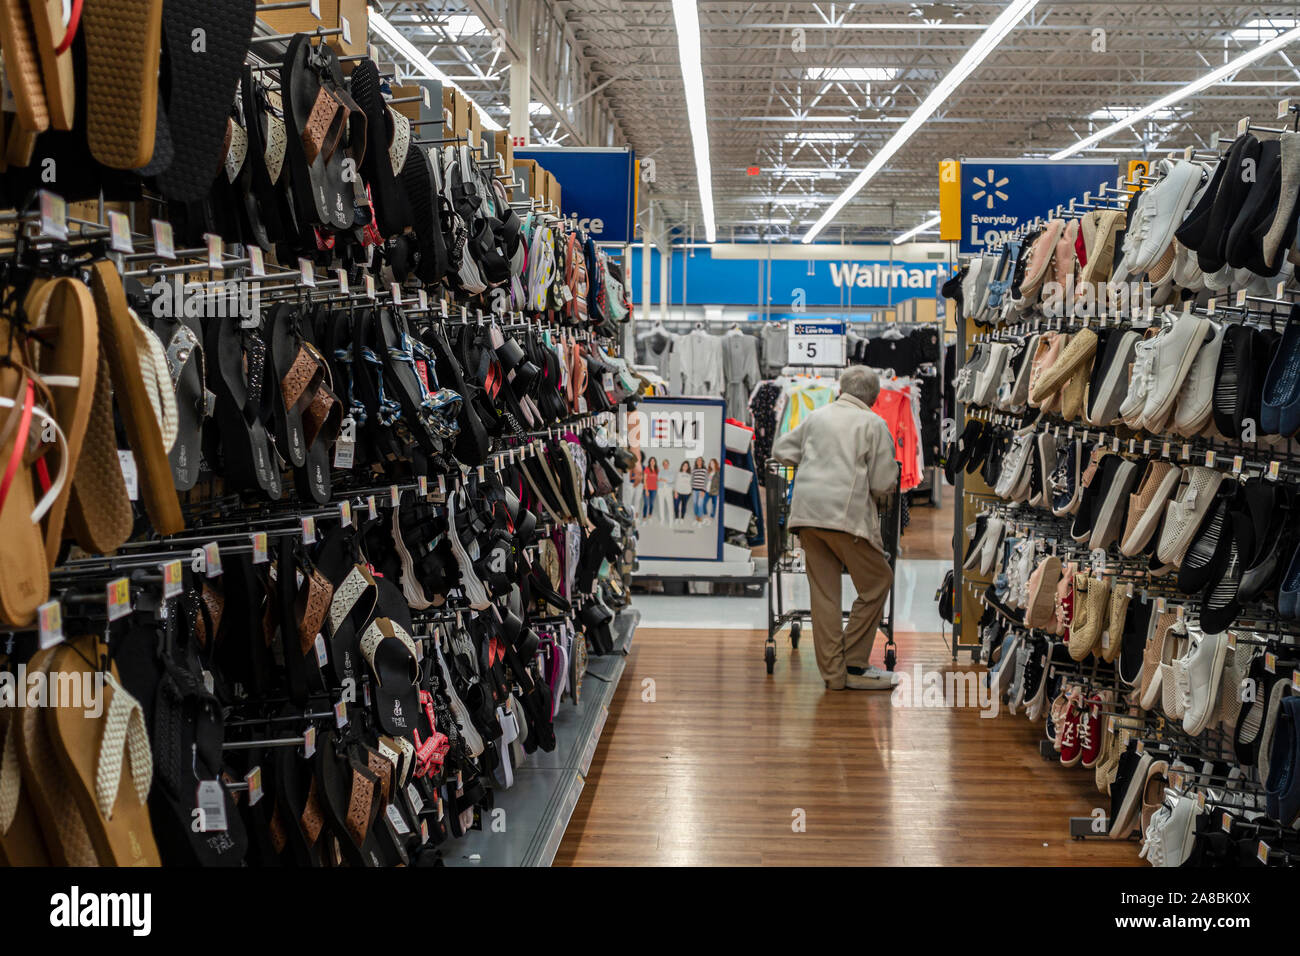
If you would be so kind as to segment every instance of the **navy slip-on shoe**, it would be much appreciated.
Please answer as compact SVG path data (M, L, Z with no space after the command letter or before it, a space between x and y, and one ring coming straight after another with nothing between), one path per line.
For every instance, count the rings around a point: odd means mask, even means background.
M1276 727L1269 759L1269 772L1266 784L1266 807L1268 815L1285 826L1290 826L1300 810L1300 738L1297 734L1297 720L1300 716L1300 697L1288 696L1281 701L1281 708L1276 720Z
M1263 386L1259 425L1260 432L1266 434L1293 435L1300 426L1300 303L1293 306L1279 346L1273 354Z

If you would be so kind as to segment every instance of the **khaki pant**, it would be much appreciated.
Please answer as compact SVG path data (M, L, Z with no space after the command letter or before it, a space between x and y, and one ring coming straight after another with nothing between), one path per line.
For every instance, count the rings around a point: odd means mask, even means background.
M868 541L845 532L801 527L798 532L804 551L811 596L811 613L815 652L819 669L830 688L844 688L848 667L870 667L870 656L892 583L893 572L884 555ZM857 592L847 624L842 626L842 572L846 568Z

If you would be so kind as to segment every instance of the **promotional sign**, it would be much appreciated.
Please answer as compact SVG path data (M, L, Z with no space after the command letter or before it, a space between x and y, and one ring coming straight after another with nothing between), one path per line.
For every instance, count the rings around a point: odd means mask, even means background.
M1096 195L1103 183L1115 183L1117 165L1111 160L1056 162L1044 160L967 159L960 162L946 160L940 163L940 195L941 237L947 241L960 236L959 253L978 254L988 245L998 245L1021 225L1046 215L1051 208L1082 197L1085 192Z
M842 367L846 364L845 335L845 322L822 322L792 321L788 326L788 364L793 366Z
M673 250L669 294L671 304L704 305L733 305L762 306L761 292L770 268L769 305L780 311L798 312L808 309L831 306L844 308L886 306L910 299L936 297L949 272L945 262L903 262L883 260L834 261L830 260L766 259L762 254L762 248L756 244L754 259L712 258L708 249ZM651 251L651 302L659 302L659 277L663 262L657 251ZM640 276L642 250L640 244L632 246L632 275ZM633 282L634 302L640 305L640 282Z
M628 411L628 434L639 440L640 477L625 479L625 498L637 522L639 559L718 561L722 558L725 453L724 440L725 402L719 399L655 398L639 400L635 410Z
M591 234L597 242L628 243L632 241L634 225L635 153L626 148L529 147L514 149L514 158L535 160L556 178L560 186L564 215Z

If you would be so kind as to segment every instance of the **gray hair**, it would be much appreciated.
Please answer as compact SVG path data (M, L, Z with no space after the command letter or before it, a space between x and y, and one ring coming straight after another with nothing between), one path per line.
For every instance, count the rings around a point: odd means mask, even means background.
M842 372L839 378L840 393L854 396L869 406L873 406L880 392L880 385L877 373L868 367L855 365L849 367Z

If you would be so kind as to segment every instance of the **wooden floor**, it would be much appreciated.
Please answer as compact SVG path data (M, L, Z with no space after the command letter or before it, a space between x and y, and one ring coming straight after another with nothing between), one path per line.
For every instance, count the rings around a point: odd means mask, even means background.
M1040 726L1006 714L984 720L975 709L893 707L889 693L825 692L806 632L801 649L792 653L784 640L773 677L764 674L761 634L756 632L639 630L584 790L556 859L556 865L648 864L653 865L1138 865L1137 845L1098 839L1076 842L1067 837L1067 819L1109 804L1093 787L1091 771L1050 764L1037 754ZM900 670L947 668L951 658L938 634L898 636ZM806 822L805 832L794 832L798 818Z

